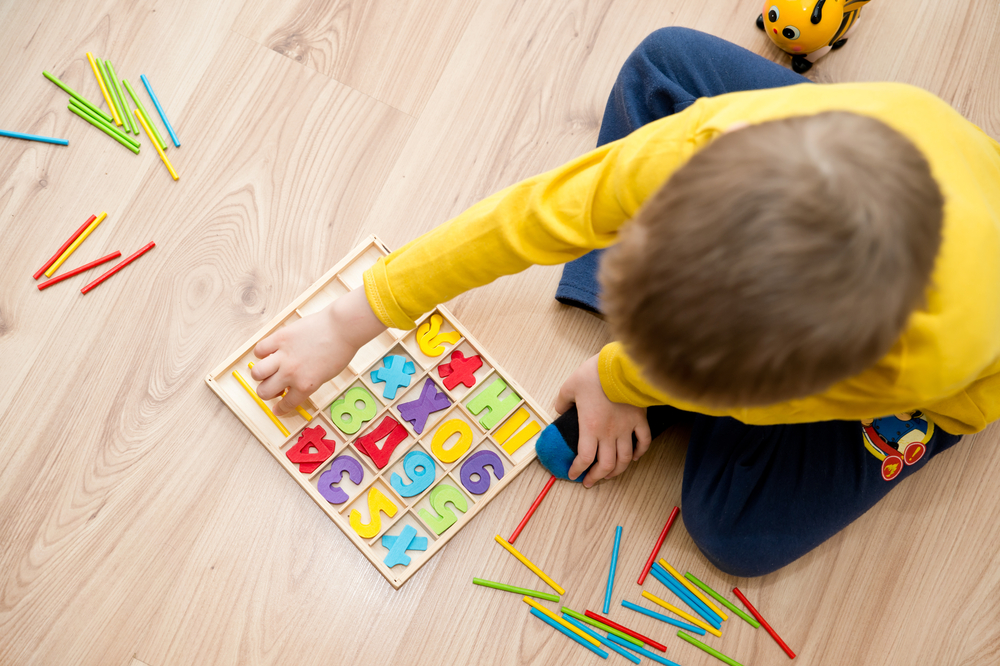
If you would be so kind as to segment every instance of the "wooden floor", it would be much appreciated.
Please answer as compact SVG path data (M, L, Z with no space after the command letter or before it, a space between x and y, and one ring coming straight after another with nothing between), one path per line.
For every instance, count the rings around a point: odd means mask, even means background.
M502 187L563 162L593 147L608 92L624 58L647 33L666 24L699 28L786 63L753 24L761 4L747 0L396 0L1 1L0 6L0 128L70 138L66 148L0 138L0 664L188 666L194 664L581 664L597 659L532 617L518 597L472 586L473 575L534 587L534 577L493 543L494 533L509 534L548 476L534 464L400 591L394 591L203 383L204 375L365 236L375 232L394 248ZM942 455L861 519L807 557L768 577L739 581L713 570L678 523L663 549L666 558L723 591L739 585L807 664L1000 664L1000 430L994 426ZM989 0L877 0L866 7L860 28L846 48L823 59L809 75L819 81L885 80L911 82L940 95L993 137L1000 137L1000 6ZM563 601L574 609L601 605L614 525L625 527L615 601L640 598L635 579L669 511L679 500L684 449L675 433L620 478L591 490L560 482L517 544L569 590ZM550 405L564 376L609 339L601 321L552 301L559 268L536 268L456 299L450 306L506 369L539 400ZM85 57L87 50L112 60L123 78L149 76L183 142L168 153L182 178L175 184L147 143L137 157L66 111L67 96L41 77L46 68L95 102L101 98ZM81 279L38 293L30 275L88 214L104 210L110 216L78 252L79 262L118 249L127 254L153 239L158 247L133 267L84 297ZM713 644L747 666L787 663L768 635L733 618ZM616 607L612 615L669 644L668 657L684 666L719 663L676 638L656 621Z

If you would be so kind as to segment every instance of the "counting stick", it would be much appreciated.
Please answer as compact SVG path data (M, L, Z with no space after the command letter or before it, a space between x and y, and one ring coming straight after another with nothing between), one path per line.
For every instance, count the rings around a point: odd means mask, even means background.
M120 250L110 254L72 270L62 275L53 278L38 285L38 289L41 290L102 264L117 258L121 256Z
M694 616L682 610L646 591L642 591L642 596L647 599L661 606L667 610L674 613L694 625L704 630L717 636L721 637L721 631L713 627L700 618Z
M679 637L729 665L730 666L743 666L739 663L711 647L686 634L682 631L678 631L678 637Z
M117 264L83 288L80 293L85 294L98 286L113 275L148 251L155 247L155 243L151 242Z
M91 222L88 226L70 245L50 267L44 273L46 277L51 277L65 261L107 216L106 212L102 212L102 214Z
M681 666L675 662L674 662L642 648L632 645L628 645L614 637L609 637L610 640L639 654L646 657L651 660L666 666Z
M149 82L146 76L143 73L140 77L157 111L175 146L180 147L180 142L166 116L164 111Z
M10 131L0 130L0 137L5 137L40 142L61 145L68 145L68 140L42 136L15 132Z
M667 647L643 635L597 614L589 610L585 610L585 615L593 619L598 620L643 642L646 644L664 652L665 652Z
M129 143L126 137L113 129L113 125L104 122L89 114L80 106L76 104L71 99L68 109L85 120L106 133L127 148L136 154L139 154L139 148Z
M62 254L96 218L96 216L91 215L85 222L57 251L32 277L37 281L41 276Z
M704 629L700 627L676 620L660 613L653 611L632 603L626 600L621 601L622 606L629 609L654 618L678 628L680 628L701 635L706 633Z
M605 659L608 657L608 653L593 645L579 637L574 633L558 622L551 617L542 612L537 608L532 608L530 612L534 615L565 635L591 651Z
M92 53L88 52L86 54L94 73L106 102L112 114L114 122L117 126L121 126L122 124L114 104L111 99L109 92L104 82L102 74L98 65Z
M513 544L519 535L554 483L556 479L555 475L552 475L541 492L532 504L526 514L517 527L508 541L509 543Z
M755 628L759 628L760 624L755 619L739 609L720 594L701 581L688 571L685 576L704 591L710 595L745 621Z
M795 654L778 635L762 616L738 589L734 587L733 592L760 623L791 659L795 659Z
M600 647L600 642L592 637L586 634L559 617L553 612L543 606L532 598L525 596L523 601L546 615L596 647Z
M703 602L725 622L729 617L724 613L707 598L703 593L684 578L671 565L661 558L660 562L672 576L700 600Z
M48 71L43 71L43 76L59 87L63 90L79 103L103 119L107 122L113 122L113 118L102 111L98 107L82 96L77 93L63 82Z
M291 434L288 430L273 413L267 405L256 393L240 374L237 370L233 370L232 375L241 385L255 402L268 417L279 429L286 438Z
M120 106L123 117L125 118L132 133L138 135L138 127L131 116L131 112L114 68L109 59L104 61L115 95L116 103Z
M311 416L300 406L296 406L295 410L308 422L312 420L312 416ZM254 366L253 362L248 362L248 368L252 370ZM287 392L287 388L282 394L282 398Z
M114 108L117 112L117 117L122 119L121 125L126 133L131 130L124 115L125 111L121 106L117 97L107 66L107 62L96 56L95 59Z
M657 564L651 569L651 573L662 583L667 587L696 613L702 617L707 622L716 628L721 630L721 620L696 598L674 579L670 575L661 565Z
M164 142L154 124L151 120L145 108L142 104L138 96L130 84L125 78L120 81L130 96L138 110L153 132L155 141L164 151L167 150L167 144ZM138 134L138 128L136 133Z
M620 654L634 663L639 664L641 660L608 639L595 631L589 628L583 623L576 619L564 613L562 618L584 632L601 642L606 647Z
M659 537L649 558L646 563L642 572L638 580L638 584L642 585L659 552L662 545L673 523L679 512L679 508L675 505Z
M625 640L639 646L644 645L641 641L627 634L590 617L563 606L562 612L580 621L588 624Z
M179 177L177 173L163 151L158 144L157 144L150 128L140 114L137 109L134 114L143 127L158 154L174 180L178 180Z
M555 602L558 602L560 598L556 595L552 594L500 583L479 578L473 578L474 584L519 594L543 599Z
M547 584L555 590L560 595L565 595L565 589L560 586L531 562L499 535L495 535L495 540L507 550Z
M617 525L616 529L613 549L604 603L602 610L604 614L610 613L610 605L616 568L622 532L622 527Z

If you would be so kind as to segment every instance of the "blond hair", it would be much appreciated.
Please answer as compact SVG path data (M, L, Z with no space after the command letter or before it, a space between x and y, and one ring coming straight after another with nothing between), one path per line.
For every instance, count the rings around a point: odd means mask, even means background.
M889 351L901 334L912 311L922 303L941 240L943 197L925 158L907 138L876 119L847 112L829 112L766 122L723 135L698 152L646 201L634 219L622 231L619 243L606 253L601 265L602 303L613 331L653 384L677 397L713 406L748 406L766 404L812 395L869 367Z

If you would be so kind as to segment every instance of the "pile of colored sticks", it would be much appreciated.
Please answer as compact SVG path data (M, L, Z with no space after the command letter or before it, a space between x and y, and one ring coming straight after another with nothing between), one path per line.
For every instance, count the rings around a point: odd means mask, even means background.
M38 285L38 290L43 290L53 285L115 259L121 257L121 252L117 251L83 265L56 277L52 277L68 258L107 216L106 212L102 212L100 216L91 215L33 276L35 280L39 279L43 274L50 279ZM81 293L86 294L143 254L155 247L155 243L152 241L105 272L82 288Z
M165 154L167 146L134 89L127 80L119 78L111 62L97 58L88 52L87 57L108 108L110 115L68 86L48 71L43 71L43 75L70 95L69 110L106 134L134 153L140 153L140 142L129 134L138 136L141 125L173 179L178 180L179 176ZM180 147L180 142L146 76L141 74L140 78L153 104L175 147ZM125 95L126 90L136 108L133 112ZM32 138L40 141L46 138L23 135L16 138Z
M623 599L622 607L659 620L676 628L678 637L731 666L743 665L713 648L688 634L722 636L721 626L729 617L712 599L731 611L755 628L763 626L791 659L796 656L737 588L732 589L751 615L740 610L730 601L688 572L683 576L663 558L657 559L657 555L679 511L675 506L637 582L641 586L649 574L689 608L690 612L683 610L643 589L642 596L677 616L679 620ZM530 613L600 657L607 659L611 649L638 665L641 656L668 666L679 665L645 648L666 652L667 647L608 618L615 574L622 536L622 526L617 526L615 532L610 567L603 608L603 616L588 610L582 614L563 605L561 617L531 597L559 602L560 596L476 578L474 584L524 595L522 600L531 607ZM511 545L536 510L555 480L553 476L532 505L508 542L498 535L494 539L559 594L564 595L566 591ZM606 636L599 634L595 629L607 632Z

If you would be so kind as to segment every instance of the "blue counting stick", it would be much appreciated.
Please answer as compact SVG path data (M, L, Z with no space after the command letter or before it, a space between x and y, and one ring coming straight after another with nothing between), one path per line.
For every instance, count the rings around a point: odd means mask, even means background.
M711 613L701 604L693 600L693 596L670 576L671 575L656 563L650 571L650 573L668 588L697 614L714 627L721 630L721 622L715 615Z
M433 484L436 476L436 466L433 457L418 449L409 452L404 459L403 464L406 475L413 481L406 485L398 473L393 472L390 479L390 484L395 491L403 497L412 497L421 493Z
M559 623L535 608L531 608L531 613L551 626L601 657L607 659L608 653L594 646L590 643L584 640Z
M704 604L697 600L664 569L657 564L651 570L651 574L672 591L680 599L707 622L717 629L721 629L721 621L715 614L710 612Z
M717 629L721 629L722 618L708 607L704 602L699 599L665 569L658 562L655 564L660 574L670 581L677 594L684 597L689 606L698 610L700 615L705 618Z
M390 549L384 560L385 565L392 567L401 564L407 567L412 559L404 553L408 550L427 550L427 537L417 537L416 529L411 525L406 525L398 537L392 537L387 535L382 537L382 545Z
M637 664L641 661L640 659L610 641L606 638L579 621L565 613L562 614L563 619L604 644L605 646Z
M654 611L653 611L624 600L620 603L625 607L640 613L657 619L669 624L700 635L705 635L706 631L703 628L694 626Z
M605 615L609 615L614 579L622 532L622 526L617 526L616 528L612 555L608 580L606 588L606 593L602 610Z
M68 140L29 134L0 130L0 137L6 137L41 142L60 145L68 145Z
M140 77L165 127L170 135L172 141L176 147L180 147L180 142L165 114L165 113L146 76L143 73Z
M662 657L650 651L623 640L614 635L609 635L607 639L623 647L633 651L654 661L669 666L680 666L679 664Z
M398 355L390 355L381 359L384 367L371 371L370 376L373 383L383 382L386 384L383 391L383 397L391 400L395 399L398 388L410 386L411 376L415 374L415 367L412 361L407 361L405 357Z

